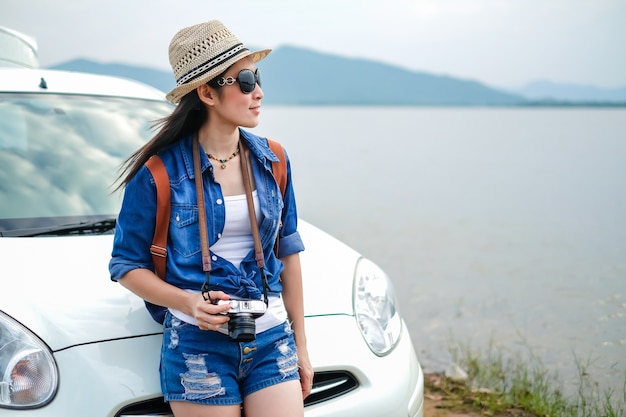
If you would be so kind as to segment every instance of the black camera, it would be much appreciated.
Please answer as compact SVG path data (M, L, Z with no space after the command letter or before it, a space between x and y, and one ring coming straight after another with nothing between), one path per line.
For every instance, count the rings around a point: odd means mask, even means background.
M266 312L267 306L262 300L239 299L233 299L229 300L219 300L218 305L230 304L230 309L222 313L229 316L228 329L229 336L232 341L245 342L255 340L256 332L255 319L261 316Z

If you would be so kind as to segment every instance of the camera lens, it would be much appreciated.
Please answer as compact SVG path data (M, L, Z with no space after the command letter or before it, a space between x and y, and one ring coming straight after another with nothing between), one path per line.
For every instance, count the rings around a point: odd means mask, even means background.
M230 315L230 320L228 323L229 336L232 341L245 342L255 340L255 334L256 332L254 316L250 313L238 313L236 314Z

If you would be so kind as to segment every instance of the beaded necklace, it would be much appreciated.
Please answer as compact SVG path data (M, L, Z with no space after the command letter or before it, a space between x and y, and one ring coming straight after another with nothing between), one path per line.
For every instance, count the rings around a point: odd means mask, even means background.
M208 158L217 161L221 163L220 168L221 166L221 170L226 168L226 163L228 162L238 155L240 151L240 148L238 144L236 151L226 159L219 159L208 153L206 154Z

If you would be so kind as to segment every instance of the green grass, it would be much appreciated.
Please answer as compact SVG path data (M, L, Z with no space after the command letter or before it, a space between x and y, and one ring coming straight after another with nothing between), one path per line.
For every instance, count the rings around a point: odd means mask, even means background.
M463 383L456 382L454 388L467 402L471 402L473 409L487 415L501 415L505 410L516 409L530 415L556 417L626 417L626 377L621 391L615 389L601 390L598 383L592 380L587 371L591 361L584 362L574 356L579 376L577 393L566 395L557 373L548 371L539 358L531 353L505 355L491 343L486 351L479 354L473 351L470 346L456 343L449 349L453 359L469 375Z

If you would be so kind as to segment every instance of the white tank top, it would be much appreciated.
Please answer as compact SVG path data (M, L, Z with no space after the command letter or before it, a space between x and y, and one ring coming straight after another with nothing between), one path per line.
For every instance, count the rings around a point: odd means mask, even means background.
M245 193L244 195L228 196L224 196L226 217L224 228L220 238L209 250L219 256L230 261L235 267L239 268L240 264L243 259L254 247L247 202ZM257 222L261 221L261 216L257 191L253 191L253 198Z

